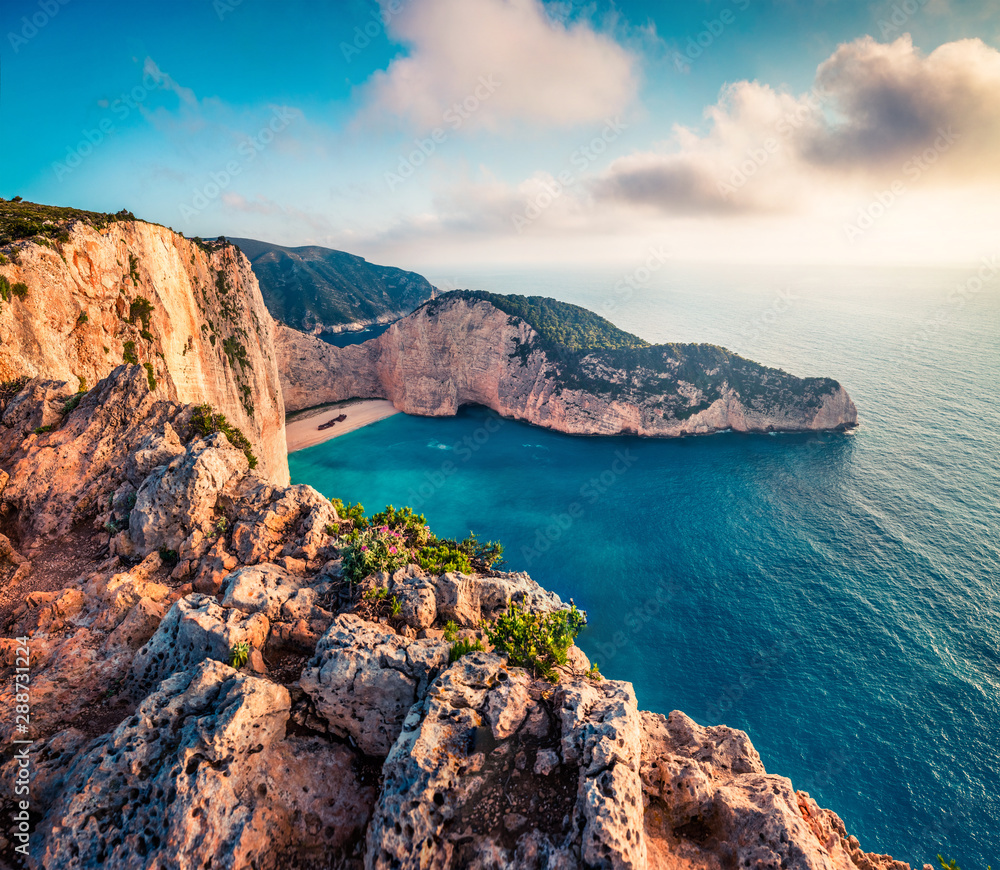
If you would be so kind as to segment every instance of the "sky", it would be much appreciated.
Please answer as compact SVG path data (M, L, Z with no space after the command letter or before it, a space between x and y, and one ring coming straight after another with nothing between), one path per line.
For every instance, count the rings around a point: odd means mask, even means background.
M89 0L3 0L0 10L0 196L105 211L127 210L190 235L251 237L289 246L319 244L408 268L510 264L620 264L655 256L710 262L969 265L997 255L1000 176L1000 5L992 0L695 0L691 2L495 0L282 0L184 0L158 4Z

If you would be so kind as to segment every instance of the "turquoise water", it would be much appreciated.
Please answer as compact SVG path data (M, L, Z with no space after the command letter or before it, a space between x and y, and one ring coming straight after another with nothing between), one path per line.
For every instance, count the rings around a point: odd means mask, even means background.
M1000 563L1000 403L1000 275L977 292L972 271L715 270L673 267L630 296L613 290L620 274L486 273L462 276L458 286L549 295L589 306L649 340L697 340L715 343L795 373L834 376L846 386L859 407L863 425L853 433L785 436L720 435L671 441L569 437L497 418L483 409L466 409L452 420L398 416L289 457L293 479L376 510L388 503L418 506L440 535L462 535L471 529L505 544L509 568L529 570L538 581L590 611L590 623L579 642L607 676L633 681L641 706L658 711L683 710L702 724L724 723L748 731L767 766L839 813L865 847L920 865L942 851L969 870L1000 862L1000 601L997 594Z

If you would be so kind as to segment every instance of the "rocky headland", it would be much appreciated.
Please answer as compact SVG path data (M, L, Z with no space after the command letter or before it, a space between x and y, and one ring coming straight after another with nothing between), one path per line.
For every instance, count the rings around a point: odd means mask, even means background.
M0 776L11 785L26 766L31 770L28 798L0 791L0 863L31 868L474 868L799 868L803 870L907 870L892 858L866 853L838 818L780 776L767 773L746 734L723 726L702 727L678 711L666 716L639 710L631 684L595 676L583 652L571 645L554 682L490 646L485 628L512 604L539 616L564 613L567 605L526 576L493 570L437 571L410 564L353 582L348 570L350 514L307 485L290 485L251 463L232 426L207 426L203 407L233 375L202 346L206 387L178 386L170 323L154 323L163 358L153 353L163 387L153 389L145 367L78 350L35 351L21 338L0 389L0 697L9 711L28 696L31 743L23 757L13 755L14 717L0 721L5 750ZM144 287L160 313L199 308L188 268L199 253L157 229L123 227L113 227L123 263L157 238L175 264ZM42 262L64 277L63 254L83 236L101 251L98 229L74 227L60 250L20 242L20 265L3 274L31 279L27 296L45 294ZM58 342L91 295L70 283L47 327ZM255 310L254 285L232 281L246 311ZM101 314L102 337L122 339L126 329ZM30 649L29 682L17 678L19 655ZM284 442L275 428L271 454L284 461ZM268 359L268 321L261 323L261 360ZM236 255L228 273L233 280L246 264ZM22 315L37 336L38 311ZM102 299L123 295L112 288L93 290Z
M286 407L289 411L357 397L390 399L403 413L432 416L454 415L462 405L486 405L503 416L571 434L600 435L629 434L666 437L734 430L740 432L786 432L848 428L857 422L857 410L844 388L829 378L800 378L756 364L712 345L649 345L578 307L542 299L564 319L579 318L588 326L580 338L531 324L537 306L522 305L526 317L501 308L503 297L456 291L430 301L377 338L341 349L280 324L276 330L276 346Z

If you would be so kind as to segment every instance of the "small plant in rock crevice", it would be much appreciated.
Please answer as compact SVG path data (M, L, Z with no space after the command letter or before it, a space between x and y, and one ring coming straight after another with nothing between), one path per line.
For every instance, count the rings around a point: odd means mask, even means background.
M159 548L158 552L164 565L168 567L173 567L177 565L179 561L179 555L177 550L168 548L164 546Z
M477 638L464 638L452 644L449 650L449 663L453 663L459 660L462 656L475 651L484 651L484 647L481 641Z
M230 649L229 665L238 670L247 664L249 659L250 651L250 644L246 641L241 641L234 644Z
M258 461L252 450L252 446L247 438L241 430L231 424L223 414L214 411L211 405L203 404L196 407L192 416L191 425L194 432L202 437L206 437L217 432L222 432L233 446L242 450L247 458L250 470L256 468Z

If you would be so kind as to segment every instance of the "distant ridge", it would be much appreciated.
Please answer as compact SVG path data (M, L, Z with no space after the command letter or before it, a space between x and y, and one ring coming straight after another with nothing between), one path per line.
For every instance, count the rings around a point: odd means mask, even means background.
M359 256L319 246L286 247L254 239L232 238L250 261L257 277L266 306L274 318L292 327L309 332L336 332L390 322L408 314L435 295L435 288L422 275L397 268L372 264Z

